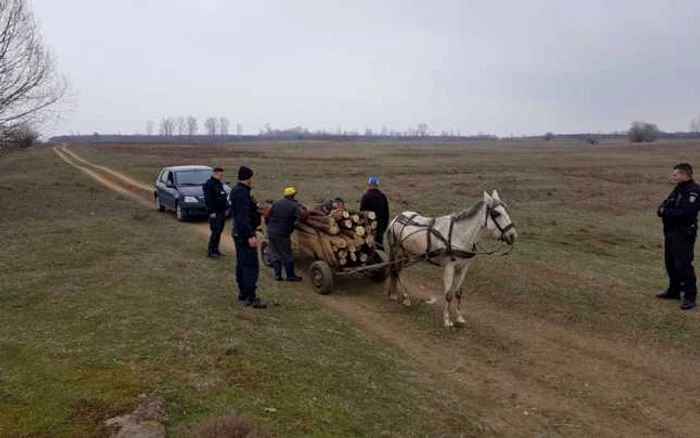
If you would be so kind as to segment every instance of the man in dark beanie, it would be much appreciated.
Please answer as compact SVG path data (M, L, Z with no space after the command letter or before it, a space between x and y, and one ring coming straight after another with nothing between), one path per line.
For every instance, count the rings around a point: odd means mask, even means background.
M237 255L236 278L239 289L238 299L245 302L245 305L258 309L267 308L266 304L260 301L256 294L257 282L259 274L259 267L257 251L258 243L256 236L256 230L261 224L261 217L257 209L257 205L250 193L253 175L253 170L242 165L238 172L238 183L230 193L230 201L233 220L232 233Z

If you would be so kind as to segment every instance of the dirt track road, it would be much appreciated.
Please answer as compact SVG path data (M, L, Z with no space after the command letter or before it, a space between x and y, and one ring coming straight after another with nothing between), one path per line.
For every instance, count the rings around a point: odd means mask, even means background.
M658 347L639 347L620 339L543 321L534 317L499 308L497 303L467 294L466 305L467 328L448 332L439 326L439 314L434 319L434 325L426 326L425 319L417 321L421 309L408 309L384 299L342 292L334 295L314 297L325 307L347 319L369 335L404 352L424 377L436 382L435 401L447 409L464 412L489 436L568 436L700 437L700 387L694 374L696 358ZM104 187L129 197L146 208L153 208L151 187L112 169L88 162L63 145L53 150L65 162L84 172ZM438 284L412 288L412 295L430 298L426 290L439 288ZM205 223L186 225L205 237L209 231ZM295 287L297 293L309 295L309 286L303 283ZM222 239L229 253L233 253L233 246L228 239ZM262 283L270 279L263 275Z

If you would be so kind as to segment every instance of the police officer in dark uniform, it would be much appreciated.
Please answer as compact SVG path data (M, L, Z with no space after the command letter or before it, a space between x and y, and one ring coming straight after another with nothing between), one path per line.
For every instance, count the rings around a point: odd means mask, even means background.
M203 190L205 201L206 211L209 216L209 220L211 232L208 248L208 256L212 258L218 258L222 256L219 250L220 238L224 228L226 215L228 208L227 194L224 188L222 181L224 174L224 170L220 167L214 167L211 178L204 184Z
M674 167L672 177L677 186L660 206L657 213L663 222L665 245L665 260L669 281L669 286L667 291L656 296L662 299L681 299L681 292L684 292L681 309L686 310L694 308L697 294L696 277L692 263L694 258L694 246L697 234L697 220L700 192L700 186L694 182L692 165L686 163L680 163Z
M277 281L282 281L282 266L284 266L286 273L286 280L294 282L302 281L302 278L296 275L292 251L291 237L297 220L306 220L309 216L308 212L295 198L297 192L294 187L288 187L283 190L284 198L274 203L271 208L266 211L268 242L275 276Z
M377 226L375 240L378 248L383 250L383 241L384 235L388 226L390 213L388 201L386 196L379 188L379 179L373 176L368 179L368 189L361 199L360 211L371 211L375 213L377 217Z
M256 236L256 230L261 224L261 217L257 210L257 204L251 195L251 188L253 173L252 169L242 166L238 172L238 183L229 195L234 224L233 225L232 234L236 249L237 259L236 278L239 289L238 300L245 301L245 305L260 309L268 306L259 300L256 294L257 282L259 274L259 265L257 252L258 242Z

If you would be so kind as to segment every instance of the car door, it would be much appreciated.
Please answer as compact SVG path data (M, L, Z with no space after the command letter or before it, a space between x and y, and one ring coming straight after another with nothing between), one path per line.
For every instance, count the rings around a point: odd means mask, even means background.
M164 200L165 196L165 176L166 172L163 168L158 175L155 184L155 194L160 199L161 205L165 206Z
M163 176L163 197L161 198L163 203L166 207L171 209L175 209L175 205L177 197L177 191L174 184L174 175L172 171L166 171Z

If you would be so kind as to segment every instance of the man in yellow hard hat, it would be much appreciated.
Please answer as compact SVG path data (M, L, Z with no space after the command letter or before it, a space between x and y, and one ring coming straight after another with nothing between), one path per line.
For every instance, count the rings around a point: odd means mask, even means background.
M307 209L298 202L295 198L297 192L294 187L286 187L283 192L284 198L275 202L270 209L266 211L268 241L274 272L277 281L282 281L282 267L284 266L286 273L286 280L295 282L303 280L295 272L291 241L291 235L294 230L295 224L297 220L306 220L309 216Z

